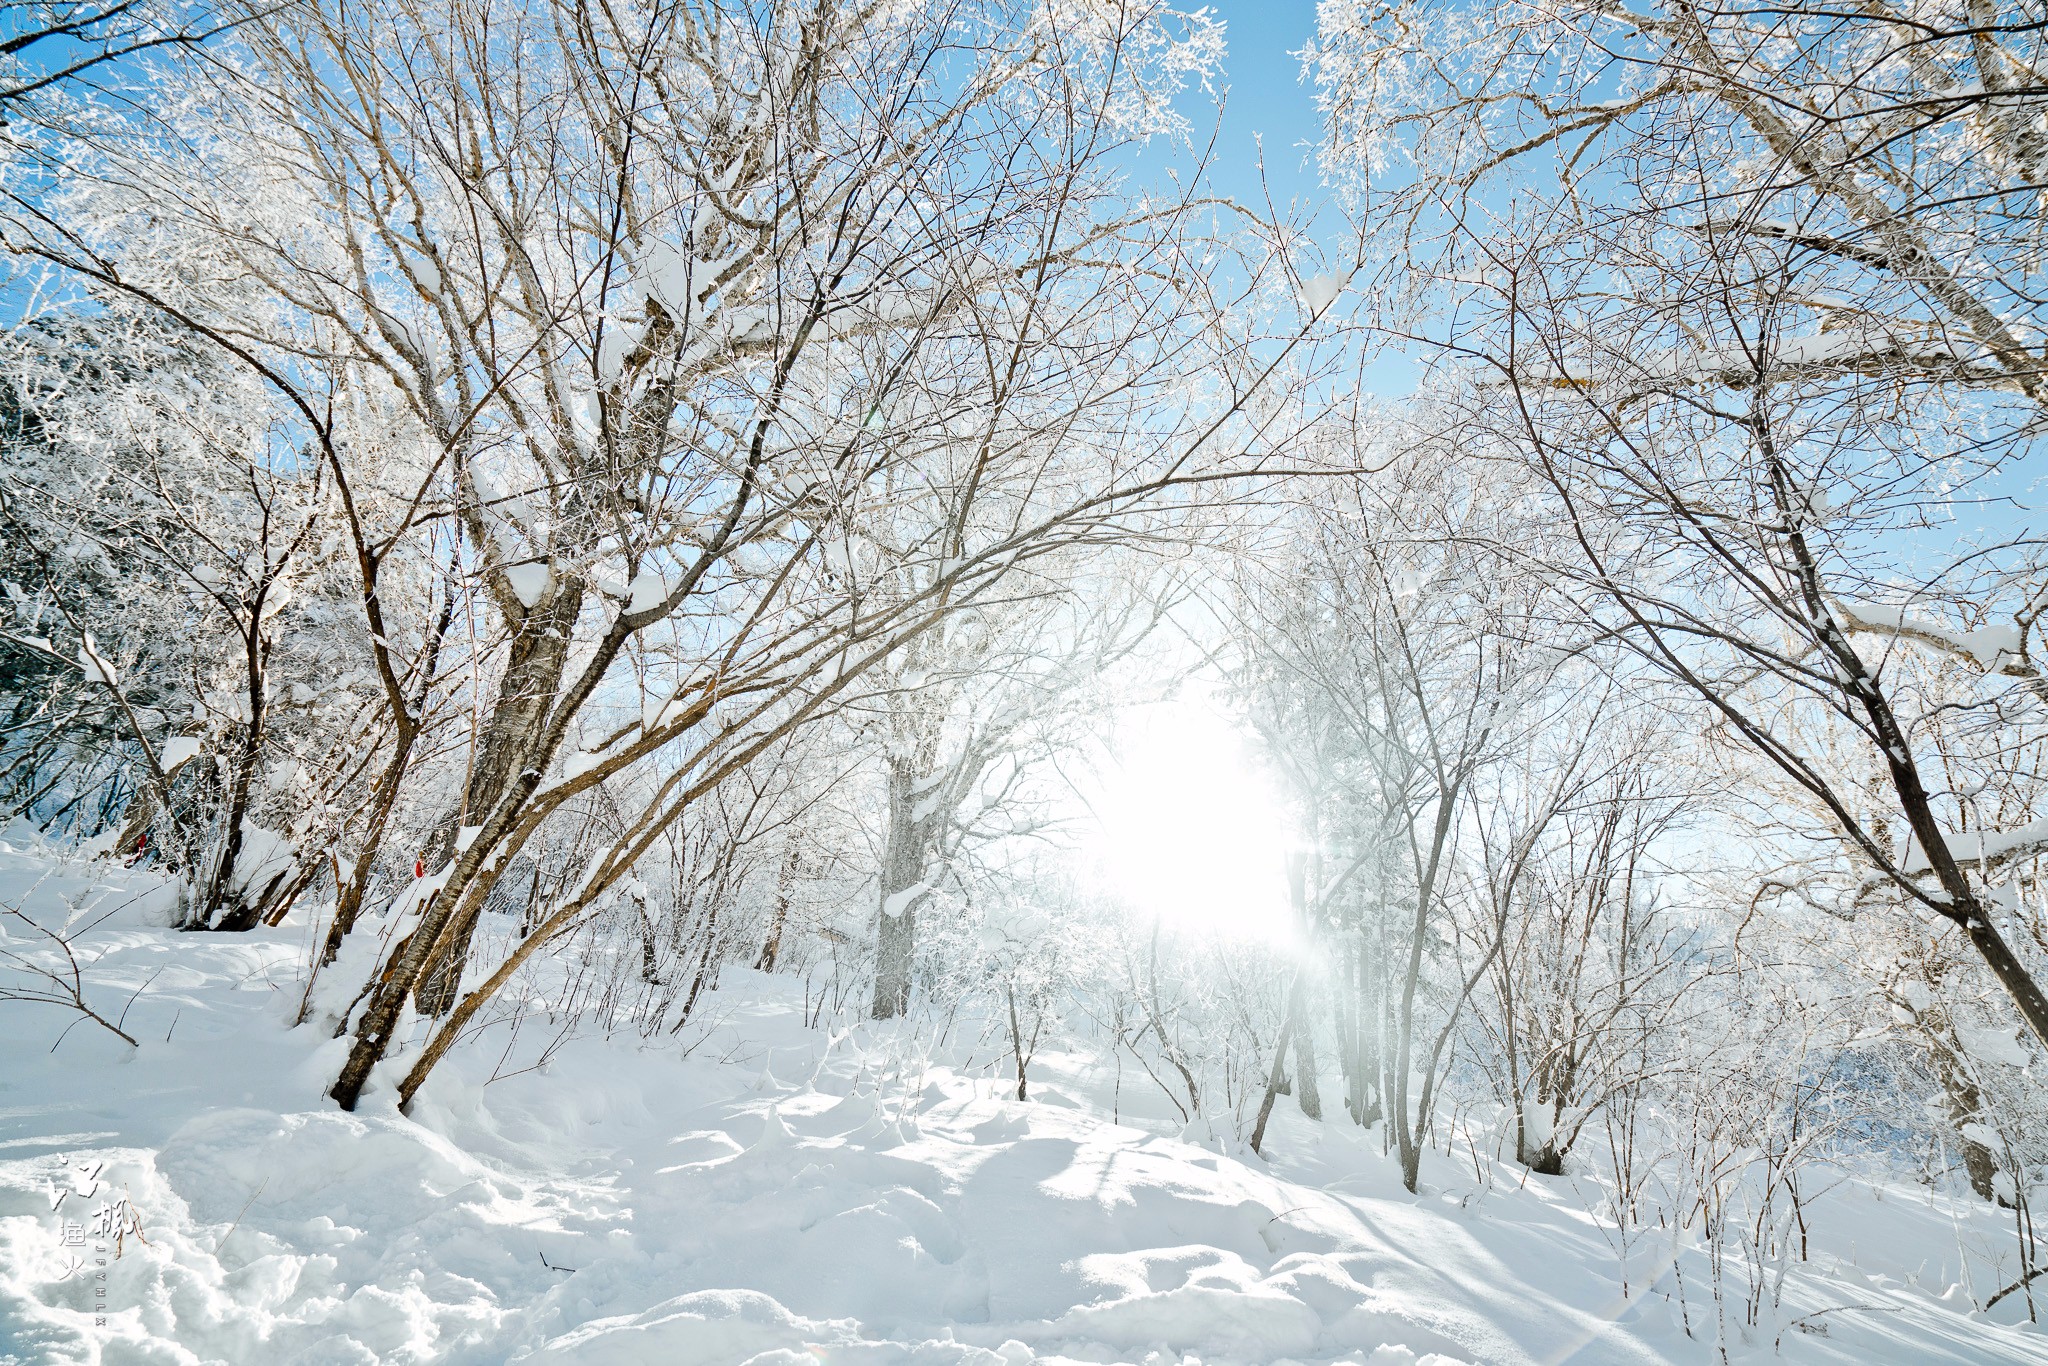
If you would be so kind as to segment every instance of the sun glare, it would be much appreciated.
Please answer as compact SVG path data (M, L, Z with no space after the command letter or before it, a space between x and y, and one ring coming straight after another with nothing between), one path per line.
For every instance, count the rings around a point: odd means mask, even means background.
M1245 736L1209 706L1197 701L1175 701L1142 708L1121 726L1094 807L1101 823L1095 860L1108 889L1138 911L1179 929L1274 939L1285 938L1291 930L1283 860L1289 843L1278 797L1254 761Z

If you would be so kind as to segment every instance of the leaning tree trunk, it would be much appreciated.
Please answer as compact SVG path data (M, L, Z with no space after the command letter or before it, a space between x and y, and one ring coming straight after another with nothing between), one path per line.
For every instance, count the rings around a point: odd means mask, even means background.
M488 847L456 850L456 830L448 829L446 847L453 851L449 883L422 907L417 927L397 948L355 1026L355 1041L329 1093L344 1110L353 1110L374 1069L392 1047L407 999L416 1001L437 969L451 1006L477 918L504 869L488 865ZM522 619L486 741L486 759L497 783L492 808L517 796L530 796L542 779L536 766L548 757L539 753L550 703L565 667L568 640L582 601L582 589L573 580L559 587L543 609ZM472 813L480 823L491 824L491 808ZM515 759L512 744L521 744Z
M1015 1001L1014 986L1006 983L1005 992L1017 1079L1015 1097L1020 1103L1028 1100L1027 1068L1029 1060L1024 1047L1020 1021Z
M460 828L465 822L479 823L498 805L530 761L543 736L551 704L559 692L568 661L568 648L583 595L572 585L563 585L541 610L527 614L512 639L510 657L460 810L445 818L426 861L431 872L455 858ZM479 915L474 909L451 927L440 950L426 966L414 994L420 1013L437 1017L446 1015L454 1004Z
M1253 1152L1262 1154L1262 1147L1276 1097L1283 1088L1285 1059L1303 1012L1305 991L1305 971L1298 970L1289 991L1285 1016L1280 1035L1275 1045L1272 1064L1250 1139L1250 1146Z
M355 855L352 874L342 879L337 861L337 901L324 942L319 966L332 965L359 917L420 732L456 606L456 577L452 563L444 585L441 609L419 669L414 692L404 700L404 713L392 716L392 753L374 785L369 806L370 816Z

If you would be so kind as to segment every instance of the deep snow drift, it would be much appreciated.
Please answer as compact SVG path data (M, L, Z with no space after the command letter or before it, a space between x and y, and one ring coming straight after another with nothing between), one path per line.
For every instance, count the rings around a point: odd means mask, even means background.
M1010 1083L979 1058L879 1027L805 1028L799 982L732 970L697 1026L669 1039L563 1037L543 1021L465 1043L405 1118L381 1089L350 1115L321 1099L340 1048L317 1028L288 1029L303 992L304 924L237 937L160 929L170 892L150 877L56 856L0 843L0 900L98 924L79 940L90 998L140 1041L135 1049L57 1006L0 1002L0 1362L654 1362L676 1366L1068 1362L1642 1363L1715 1361L1704 1259L1696 1248L1637 1247L1625 1300L1615 1251L1579 1186L1432 1157L1424 1196L1409 1197L1371 1136L1283 1111L1261 1158L1166 1123L1134 1080L1054 1058L1029 1104L1001 1098ZM1730 1354L1829 1362L2048 1361L2048 1346L2015 1296L1985 1317L1958 1281L1996 1285L2012 1236L1993 1213L1907 1186L1844 1179L1814 1203L1812 1259L1791 1269L1775 1323ZM3 947L43 953L16 921Z

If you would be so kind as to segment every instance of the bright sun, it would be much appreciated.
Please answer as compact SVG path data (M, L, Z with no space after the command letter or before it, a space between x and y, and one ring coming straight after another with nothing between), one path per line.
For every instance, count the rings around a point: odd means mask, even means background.
M1284 863L1288 840L1277 794L1255 763L1244 736L1212 708L1194 700L1162 703L1138 709L1121 726L1094 805L1101 826L1094 859L1109 889L1140 912L1181 929L1278 939L1290 932Z

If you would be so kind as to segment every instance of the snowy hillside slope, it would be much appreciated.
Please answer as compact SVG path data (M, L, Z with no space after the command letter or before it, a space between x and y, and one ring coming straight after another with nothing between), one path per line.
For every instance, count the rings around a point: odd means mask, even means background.
M340 1046L313 1028L287 1028L303 989L304 925L242 935L179 934L153 925L170 893L150 878L0 845L0 900L58 911L67 897L101 923L82 937L90 1000L119 1013L137 1048L53 1005L0 1004L0 1362L480 1362L1014 1366L1018 1363L1641 1363L1713 1361L1702 1258L1688 1249L1673 1270L1637 1261L1634 1298L1619 1297L1615 1253L1571 1182L1475 1182L1473 1168L1434 1158L1417 1199L1367 1135L1284 1112L1268 1142L1271 1161L1131 1113L1136 1087L1053 1060L1032 1103L1001 1099L1001 1080L891 1029L806 1029L795 981L731 971L704 1027L685 1039L558 1038L536 1021L524 1040L472 1039L405 1117L382 1089L348 1115L321 1098ZM1844 1181L1829 1195L1828 1242L1790 1274L1779 1325L1744 1354L1807 1362L2048 1361L2048 1340L2006 1302L1993 1322L1971 1311L1959 1247L1993 1244L1996 1220L1914 1188ZM7 926L9 950L36 952L17 924Z

